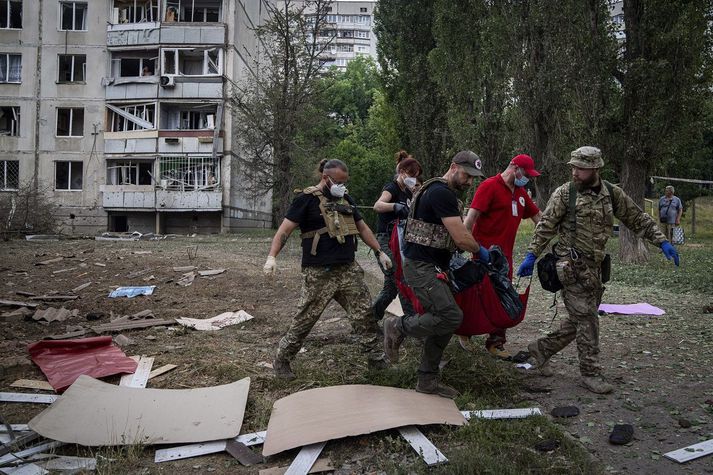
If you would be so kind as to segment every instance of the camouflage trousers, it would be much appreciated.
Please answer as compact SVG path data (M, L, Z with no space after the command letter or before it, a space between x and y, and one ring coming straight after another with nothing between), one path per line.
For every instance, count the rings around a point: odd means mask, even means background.
M406 279L416 295L425 311L422 315L415 314L405 315L401 320L401 329L407 336L416 337L425 337L421 358L421 362L418 370L419 376L435 375L439 374L439 366L443 353L453 334L461 324L463 317L462 310L458 306L451 290L447 283L435 277L438 272L433 264L406 258L404 264L404 271Z
M333 299L346 311L354 332L363 352L371 359L380 359L384 356L381 341L377 336L378 327L372 313L370 293L364 281L364 270L355 262L347 264L324 267L305 267L302 271L303 284L297 311L287 332L278 343L277 359L292 360L302 347L305 339L329 303Z
M563 301L568 314L567 318L560 324L560 328L550 333L537 341L540 350L547 359L560 351L576 339L580 369L580 373L584 376L595 376L601 374L601 368L599 364L599 321L598 310L604 290L602 283L599 269L591 265L583 269L588 274L588 278L581 276L574 283L564 286L561 292Z

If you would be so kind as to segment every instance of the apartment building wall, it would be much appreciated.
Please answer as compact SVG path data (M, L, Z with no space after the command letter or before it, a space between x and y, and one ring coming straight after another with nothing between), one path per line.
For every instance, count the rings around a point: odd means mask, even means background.
M19 161L19 181L24 184L37 178L39 187L57 206L63 232L88 233L117 228L144 231L218 232L246 226L270 226L270 196L248 200L241 185L245 178L241 175L231 131L230 116L223 101L231 92L231 83L244 75L257 46L252 29L263 20L262 2L247 0L222 0L222 21L204 24L167 22L135 23L117 22L114 0L88 0L83 31L66 31L61 28L61 0L23 0L22 29L0 29L0 53L22 54L21 82L17 84L0 83L0 107L20 107L20 131L17 137L0 135L0 160ZM153 77L126 79L116 77L116 63L111 60L121 56L175 48L208 48L222 49L223 73L209 77L185 77L177 73L171 87L161 87L162 65L156 63ZM219 184L207 191L161 188L159 160L164 157L217 157L220 161ZM151 130L112 132L108 105L115 107L150 101L155 104L155 127ZM173 131L161 114L175 113L177 107L201 109L207 106L218 110L219 130ZM110 182L108 168L119 160L154 160L152 184L118 185ZM59 55L86 56L86 72L82 81L67 83L59 78ZM71 136L58 136L58 112L65 120L67 109L83 109L80 134L77 119ZM57 166L74 173L74 183L61 190L57 185ZM79 170L81 174L81 187L77 186ZM164 13L162 1L157 9ZM63 130L66 121L60 119Z

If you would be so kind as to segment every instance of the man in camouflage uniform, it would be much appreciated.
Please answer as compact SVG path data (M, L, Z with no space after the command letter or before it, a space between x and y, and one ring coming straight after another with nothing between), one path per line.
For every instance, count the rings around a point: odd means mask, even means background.
M598 361L599 347L599 331L598 310L604 289L601 278L601 266L605 256L605 245L613 230L614 216L633 232L660 247L667 259L673 259L677 266L679 262L678 253L659 230L656 222L639 208L620 188L602 181L599 176L599 170L604 164L599 148L585 146L573 151L569 163L572 168L572 184L568 183L557 188L552 195L541 219L537 225L526 256L518 271L519 276L532 276L535 261L554 237L559 235L559 242L553 247L557 258L557 274L563 286L562 295L568 316L559 329L530 344L528 349L542 375L551 377L553 373L548 363L551 357L576 339L583 387L595 393L606 394L614 388L603 379ZM573 190L576 194L575 203L570 203L570 194ZM570 216L572 207L575 211L575 216Z
M295 377L290 364L301 348L305 339L329 303L333 299L343 307L351 321L353 330L363 350L367 355L370 368L378 369L387 367L377 334L378 328L371 309L371 298L365 282L363 268L354 260L358 236L374 251L382 266L388 269L393 265L388 256L382 252L376 238L361 217L353 201L346 192L345 184L349 177L346 165L339 160L323 160L319 170L321 177L319 185L306 188L295 198L274 237L264 268L265 275L273 276L276 268L276 258L292 232L298 227L301 231L303 253L302 258L303 283L297 310L290 327L279 343L273 366L276 376L285 379L291 379Z

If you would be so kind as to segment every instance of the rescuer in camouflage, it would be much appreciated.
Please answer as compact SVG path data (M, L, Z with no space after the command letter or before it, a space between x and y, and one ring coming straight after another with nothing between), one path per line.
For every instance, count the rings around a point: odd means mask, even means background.
M613 387L603 379L598 361L599 347L599 329L598 310L604 290L602 283L602 263L605 259L605 244L613 232L614 216L636 234L661 248L667 259L673 259L677 266L679 261L678 253L661 232L653 219L639 208L623 190L600 179L599 170L604 164L599 148L586 146L574 150L568 163L572 169L572 181L557 188L551 196L541 219L537 225L526 256L518 271L519 276L531 276L535 262L555 235L560 236L553 252L558 256L557 273L563 286L562 295L568 316L559 329L527 346L542 375L549 376L553 374L548 362L551 357L576 339L583 386L592 392L604 394L612 391ZM576 199L570 201L570 194L576 192Z

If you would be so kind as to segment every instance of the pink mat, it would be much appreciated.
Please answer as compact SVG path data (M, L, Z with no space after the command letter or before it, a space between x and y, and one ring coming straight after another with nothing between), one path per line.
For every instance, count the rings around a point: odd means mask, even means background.
M58 392L62 392L67 388L81 375L87 375L95 378L99 378L121 373L134 373L137 367L137 362L130 358L118 347L114 345L110 336L70 340L44 340L28 345L28 351L33 362L38 365L47 378L52 387Z
M658 316L666 314L664 310L646 303L638 303L636 304L628 304L624 305L612 304L602 304L599 306L599 310L607 313L611 313L629 315L653 315Z

